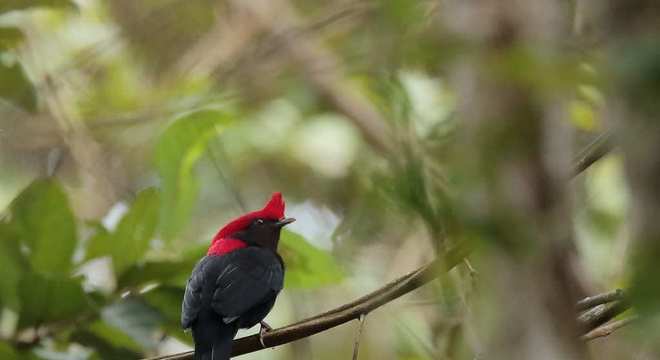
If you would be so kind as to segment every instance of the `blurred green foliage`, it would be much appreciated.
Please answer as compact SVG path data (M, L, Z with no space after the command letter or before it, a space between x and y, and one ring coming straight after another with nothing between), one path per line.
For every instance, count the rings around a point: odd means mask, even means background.
M127 0L0 0L0 305L0 359L133 359L192 344L190 336L179 328L180 305L189 272L206 252L211 237L226 221L260 204L271 191L282 191L295 217L305 216L282 233L280 248L287 269L284 290L274 315L279 326L344 303L433 257L436 250L468 239L481 246L486 255L535 245L530 242L497 243L511 221L506 213L486 220L483 194L484 180L470 175L465 160L470 155L455 151L463 126L458 107L478 106L458 97L449 83L464 75L453 63L469 58L492 73L496 80L530 89L539 104L567 93L567 113L560 119L573 127L576 148L584 145L605 126L599 120L605 98L598 54L567 52L558 59L522 45L487 54L466 39L450 35L437 2L400 0L363 3L325 3L303 0L290 3L306 15L284 33L269 34L227 3L208 0L139 1ZM625 210L629 203L619 157L600 162L577 185L576 234L579 256L591 283L604 288L625 285L625 274L615 254L627 239ZM430 307L403 308L370 316L369 323L384 335L365 338L361 358L444 359L445 341L463 315L461 289L440 290L445 283L419 295L435 297ZM288 51L286 43L316 39L340 60L337 64L312 64L313 71L341 74L335 81L349 86L382 115L394 153L382 154L364 142L364 132L309 75ZM642 108L656 107L657 48L638 45L617 68ZM489 142L487 158L481 165L488 176L494 158L518 154L530 145L524 129L496 125L500 142ZM348 358L354 338L351 328L308 340L321 349L312 354L320 359ZM273 357L304 358L305 345L293 345ZM516 113L525 118L543 117L539 108L518 108ZM493 123L506 121L491 113Z

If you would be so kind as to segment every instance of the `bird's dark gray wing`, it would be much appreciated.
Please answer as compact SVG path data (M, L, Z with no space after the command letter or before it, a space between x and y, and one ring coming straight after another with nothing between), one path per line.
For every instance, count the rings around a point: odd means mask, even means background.
M284 273L282 264L277 255L269 250L255 247L249 247L229 253L231 260L227 262L217 278L211 304L212 308L219 314L226 318L239 317L254 307L273 300L282 288Z
M186 329L190 328L200 312L202 305L203 276L203 272L197 270L203 267L206 259L202 259L196 266L194 271L191 273L193 274L188 280L186 287L182 304L181 321L182 328Z

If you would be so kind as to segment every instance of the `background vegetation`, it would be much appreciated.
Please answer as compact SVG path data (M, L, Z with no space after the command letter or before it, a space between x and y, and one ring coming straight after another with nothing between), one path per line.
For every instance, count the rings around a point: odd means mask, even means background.
M370 313L363 326L360 359L660 359L657 316L660 245L660 121L660 6L653 1L459 1L164 0L2 0L0 8L0 359L130 359L174 353L191 348L191 336L179 329L180 304L187 276L219 227L242 212L260 207L274 190L285 193L288 215L299 219L283 236L281 251L288 267L285 289L268 321L277 328L348 302L429 261L456 245L471 244L471 259L425 287ZM585 344L574 306L578 298L620 287L626 288L640 321L607 337ZM357 327L353 323L276 348L250 354L243 358L347 359L351 356ZM617 149L571 181L579 150L600 136Z

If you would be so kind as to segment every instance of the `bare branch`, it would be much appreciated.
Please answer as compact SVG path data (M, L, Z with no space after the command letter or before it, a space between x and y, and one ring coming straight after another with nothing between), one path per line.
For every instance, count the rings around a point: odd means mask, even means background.
M582 151L575 161L573 167L571 174L573 178L585 170L608 153L613 148L612 139L612 135L609 130L601 134Z
M604 337L609 335L613 332L639 319L637 316L631 316L626 318L601 326L593 330L582 336L583 341L588 341L593 340L597 338Z
M591 309L583 313L578 316L578 321L583 327L585 332L590 331L613 319L615 317L622 313L630 308L630 304L625 301L615 301L610 303L598 305Z
M598 305L624 299L624 292L620 289L616 289L616 290L588 297L584 299L579 301L576 305L576 309L580 311L586 310Z

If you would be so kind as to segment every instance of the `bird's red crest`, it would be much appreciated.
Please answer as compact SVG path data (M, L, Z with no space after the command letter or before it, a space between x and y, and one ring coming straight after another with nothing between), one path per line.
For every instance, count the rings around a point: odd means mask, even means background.
M278 220L284 218L285 204L280 192L275 192L270 199L262 209L245 214L231 221L221 228L218 233L214 236L209 253L225 253L243 247L242 241L231 239L231 235L237 232L245 229L256 219L260 219Z

